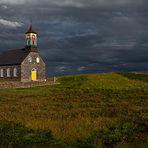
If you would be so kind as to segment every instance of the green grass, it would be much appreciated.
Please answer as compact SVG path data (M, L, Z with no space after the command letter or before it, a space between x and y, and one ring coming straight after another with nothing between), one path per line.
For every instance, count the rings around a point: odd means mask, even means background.
M3 121L1 121L0 126L0 146L3 147L15 147L15 148L19 147L23 148L22 147L26 148L27 147L39 147L37 148L44 147L63 147L64 145L54 138L51 132L51 131L36 130L30 129L25 127L20 124L17 124L13 122Z
M39 142L40 147L49 147L49 145L56 147L72 147L76 148L82 147L86 148L101 147L130 147L139 147L143 148L147 147L148 129L148 74L132 73L109 73L107 74L97 74L87 75L69 76L59 77L58 79L59 85L37 87L22 89L0 89L0 128L6 125L11 127L13 125L22 127L15 130L12 128L5 128L5 132L1 132L2 139L6 139L4 133L10 136L9 141L4 145L15 147L14 144L21 143L21 147L31 146L36 148ZM31 138L32 140L32 133L34 142L31 140L27 144L23 137ZM49 133L50 130L51 136L43 136ZM26 132L22 133L22 128L26 129ZM1 147L5 144L0 143ZM48 81L52 81L50 77ZM13 135L20 135L18 136L12 136ZM43 139L39 137L43 137Z

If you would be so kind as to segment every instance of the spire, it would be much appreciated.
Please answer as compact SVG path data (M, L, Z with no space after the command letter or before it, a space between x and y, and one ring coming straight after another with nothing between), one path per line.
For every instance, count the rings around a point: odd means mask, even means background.
M36 34L38 33L34 31L32 25L32 20L29 28L27 32L26 33L26 34L31 33L35 33Z
M31 21L31 23L28 30L25 34L26 34L26 46L27 50L31 51L32 52L37 52L37 33L33 30L32 23Z

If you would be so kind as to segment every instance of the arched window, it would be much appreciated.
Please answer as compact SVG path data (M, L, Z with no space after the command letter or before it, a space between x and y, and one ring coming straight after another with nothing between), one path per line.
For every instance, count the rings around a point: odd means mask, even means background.
M7 77L10 77L10 68L7 68Z
M30 45L30 36L28 34L27 39L27 45Z
M40 58L38 56L36 59L37 64L38 63L40 63Z
M4 74L3 69L0 69L0 77L4 77Z
M29 55L28 60L31 64L32 60L32 57L30 56Z
M17 68L14 68L13 71L13 76L16 77L17 77Z
M36 39L35 35L32 35L32 41L33 45L36 45Z

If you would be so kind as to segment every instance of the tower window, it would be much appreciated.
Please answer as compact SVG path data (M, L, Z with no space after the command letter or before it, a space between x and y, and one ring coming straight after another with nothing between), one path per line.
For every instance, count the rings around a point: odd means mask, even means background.
M38 56L36 59L37 64L38 63L40 63L40 58Z
M28 59L28 60L31 64L32 61L32 57L29 56Z
M30 43L30 36L28 34L27 39L27 45L31 44Z
M36 39L35 35L32 35L32 44L35 45L36 45Z
M13 71L13 76L16 77L17 77L17 68L14 68Z
M4 73L3 69L0 69L0 77L4 77Z
M10 77L10 68L8 68L7 71L7 77Z

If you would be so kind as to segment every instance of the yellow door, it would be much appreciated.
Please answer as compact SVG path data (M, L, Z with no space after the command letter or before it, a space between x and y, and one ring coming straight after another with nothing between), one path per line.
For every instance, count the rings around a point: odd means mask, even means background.
M32 71L32 81L36 81L37 79L37 72L36 71Z

